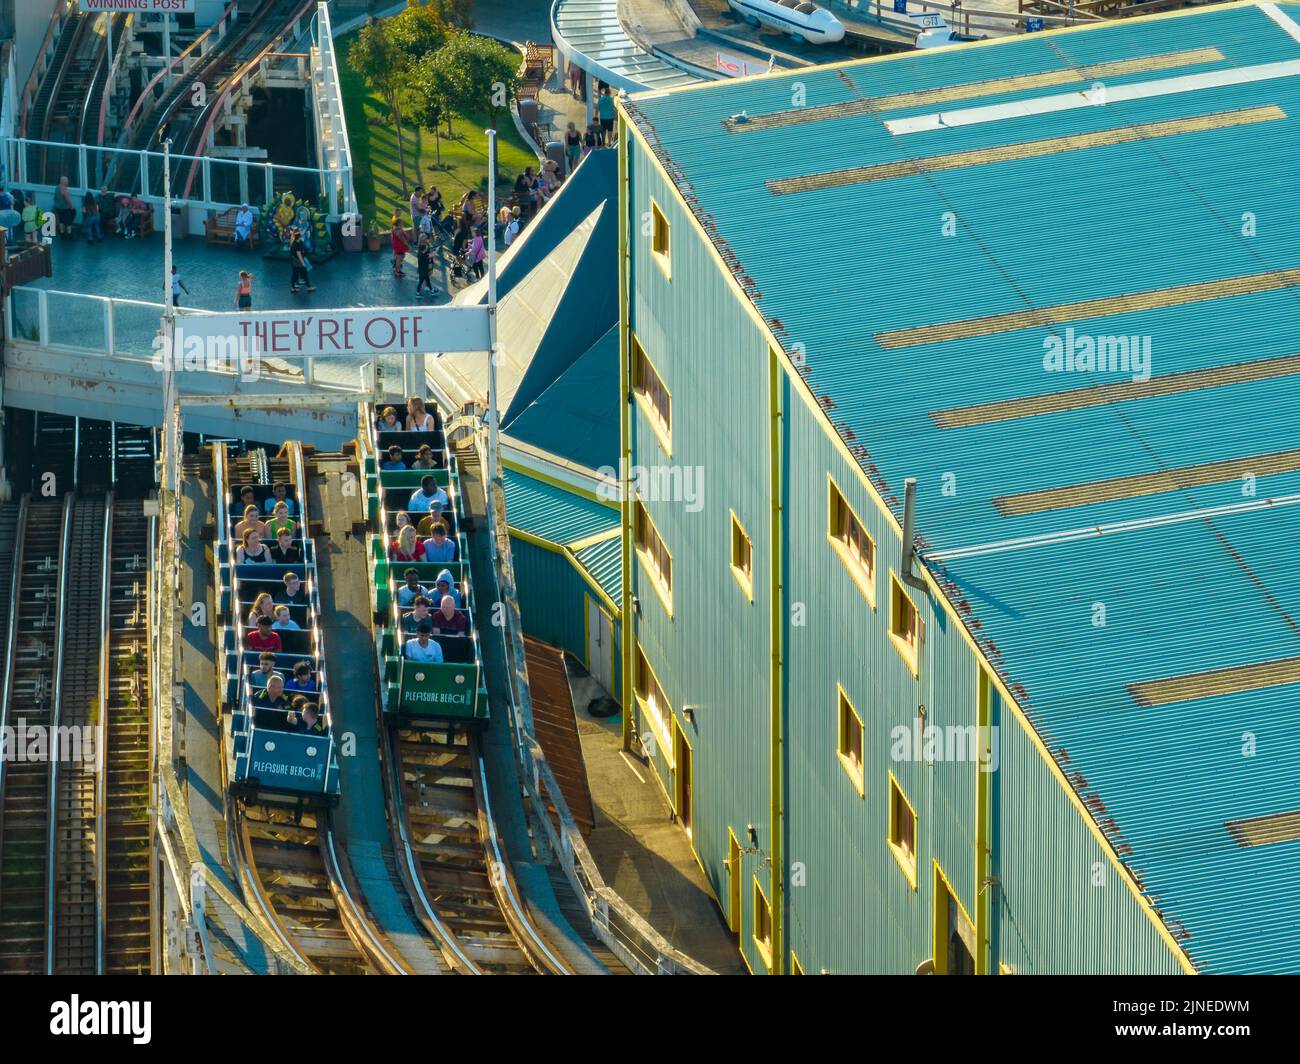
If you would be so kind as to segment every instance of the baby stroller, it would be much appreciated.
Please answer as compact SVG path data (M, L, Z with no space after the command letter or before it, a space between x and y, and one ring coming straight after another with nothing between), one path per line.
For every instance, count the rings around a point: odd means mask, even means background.
M450 278L466 283L471 279L472 273L469 258L468 245L458 253L452 250L451 245L447 245L446 250Z

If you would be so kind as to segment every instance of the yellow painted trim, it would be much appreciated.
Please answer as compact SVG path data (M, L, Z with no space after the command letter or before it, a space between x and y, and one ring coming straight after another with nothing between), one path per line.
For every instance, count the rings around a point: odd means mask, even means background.
M638 541L635 545L635 553L646 579L655 590L670 620L674 617L672 592L670 580L665 581L649 552ZM674 561L672 553L667 547L666 543L650 515L648 509L640 498L636 498L633 505L640 507L645 521L663 546L663 550L668 556L671 568Z
M887 822L887 845L913 891L917 890L917 872L920 831L919 817L914 806L892 772L888 770L889 786L888 790L889 800ZM907 856L900 846L895 842L896 824L894 813L894 793L895 789L911 812L914 826L913 842L914 846L909 865Z
M668 458L672 458L672 415L673 399L672 394L658 368L650 357L644 345L629 327L632 355L634 361L639 350L641 357L654 375L660 386L668 397L669 417L666 424L641 387L636 384L635 374L629 373L629 378L632 383L631 389L634 399Z
M775 922L774 911L763 890L757 875L752 879L754 894L754 920L752 921L751 938L769 974L775 974L773 967L773 959L775 947ZM768 915L768 923L772 931L772 938L770 942L765 943L757 936L758 924L757 917L759 910L760 900Z
M877 610L877 595L875 586L877 567L875 563L877 556L875 540L867 531L865 525L847 498L839 487L832 474L828 470L827 519L827 539L872 609ZM845 508L852 516L871 545L873 564L869 575L864 568L835 533L834 518L836 496L842 501Z
M628 296L626 269L630 253L626 230L630 145L634 139L673 195L743 310L747 313L777 359L792 388L815 418L846 467L854 474L883 519L902 543L901 523L829 421L825 411L739 283L643 135L627 117L622 101L615 101L620 113L620 281L624 331L619 344L626 344ZM972 651L978 664L989 670L995 687L1048 768L1123 883L1186 974L1195 974L1197 970L1143 894L1129 869L1124 865L1049 752L942 588L924 566L918 566L921 575ZM1204 12L1199 7L1145 16L1148 20L1194 16ZM998 45L1021 39L1017 36L963 43L963 49ZM1068 27L1035 36L1090 30L1109 24L1101 23L1092 26ZM885 62L914 55L910 52L871 58L861 62ZM1259 6L1250 0L1241 0L1237 4L1216 5L1218 11L1233 7ZM630 421L625 421L625 455L630 461ZM692 91L714 87L712 83L680 87L671 91ZM788 70L750 77L746 79L789 76ZM623 616L631 617L630 588L624 588L628 603ZM630 571L630 559L625 556L624 573ZM625 743L629 734L625 715ZM622 368L626 369L625 347Z
M853 69L867 64L882 63L916 57L916 51L901 52L825 64L814 68L819 73ZM664 97L717 88L717 80L675 86L637 95L634 99L653 100ZM1059 27L1034 33L1034 38L1047 39L1067 34L1094 31L1114 24L1113 20L1101 20L1074 26ZM796 78L803 73L806 77L808 70L783 69L745 76L744 84L781 78ZM963 53L973 49L1003 45L1022 39L1022 34L961 43ZM1203 8L1189 8L1143 16L1144 21L1150 21L1192 16L1205 13ZM1216 5L1214 11L1261 5L1253 0L1239 0L1239 2ZM620 100L615 102L621 117L626 120L625 106ZM1279 6L1288 8L1293 5L1283 0Z
M665 280L671 281L671 228L666 215L654 197L650 197L651 211L651 257L664 275ZM660 221L666 235L666 250L662 252L655 247L655 237Z
M618 537L620 533L618 528L614 527L565 544L565 548L575 553L580 550Z
M938 901L940 883L955 902L961 914L973 930L976 926L960 897L937 860L932 858L934 881L934 889L932 899L932 958L935 974L948 974L946 946L947 932L947 910L945 905L942 922L940 918Z
M514 460L502 456L501 461L502 467L518 474L541 482L617 510L619 503L615 500L602 498L597 492L562 480L552 475L523 465Z
M620 428L620 497L618 501L622 536L621 559L622 583L622 616L625 622L622 638L623 669L621 674L622 744L625 751L630 750L633 732L634 682L634 648L636 644L636 616L632 604L632 574L633 540L631 492L632 404L625 400L632 395L629 360L630 322L628 311L628 270L629 250L628 233L630 141L628 137L629 125L620 113L617 125L618 151L618 275L620 326L619 330Z
M889 640L913 676L919 679L923 634L923 619L919 609L892 567L889 571L890 575L890 598L888 619L889 629ZM915 616L916 645L913 647L895 633L895 591L900 592L911 606Z
M991 832L992 828L992 773L984 768L991 763L991 685L987 671L976 663L976 733L980 743L979 760L975 766L975 829L974 852L976 898L975 903L975 970L977 975L988 974L991 958L992 899L993 888L989 883L992 872Z
M837 682L836 717L837 729L837 759L860 796L865 799L865 763L866 759L865 742L865 726L862 718L841 684ZM855 767L843 752L844 742L843 718L840 705L846 705L858 723L861 733L863 764Z
M1015 969L1010 965L999 961L998 968L998 975L1016 975Z
M728 902L726 911L727 925L731 932L739 934L743 924L743 888L743 858L742 849L733 829L728 824L728 854L724 864L728 873Z
M691 840L691 847L694 852L693 826L695 817L694 796L694 769L693 748L680 721L674 713L672 717L673 737L674 746L673 751L674 770L672 807L678 818L678 822ZM682 817L681 804L685 789L689 789L692 796L692 804L689 811L690 823L683 821ZM686 780L682 780L680 751L678 741L685 747L689 769ZM697 853L696 858L703 871L703 866Z
M730 570L748 600L752 604L754 600L753 581L752 577L754 566L753 543L743 525L738 518L734 510L730 510L731 524L729 528L728 546L730 556ZM750 558L750 574L747 574L735 564L735 534L737 530L748 546Z
M634 677L632 696L643 717L649 724L654 733L654 737L670 770L675 770L675 750L673 746L671 730L668 734L660 734L655 716L649 712L647 702L636 690ZM668 695L643 649L637 639L634 651L653 679L655 684L663 696L666 719L663 726L670 728L676 720L674 709ZM665 797L673 808L672 796L665 791ZM657 779L658 773L652 773Z
M553 553L563 554L565 549L562 545L514 527L508 526L509 535L521 541Z
M770 872L772 895L772 947L768 968L779 975L784 968L784 881L785 859L784 781L783 777L785 710L783 696L784 658L785 592L782 575L784 524L782 498L785 457L782 447L784 408L781 396L782 374L778 347L769 346L768 356L769 486L770 495L768 552L770 565L770 655L769 662L770 732Z
M787 974L794 976L801 976L805 974L804 968L802 964L794 951L790 949L790 969Z

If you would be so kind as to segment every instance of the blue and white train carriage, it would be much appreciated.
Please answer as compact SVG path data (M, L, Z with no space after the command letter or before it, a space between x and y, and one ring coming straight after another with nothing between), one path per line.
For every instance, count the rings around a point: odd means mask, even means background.
M830 11L806 0L728 0L729 6L751 24L761 25L789 35L797 40L813 44L829 44L841 41L845 35L845 27Z

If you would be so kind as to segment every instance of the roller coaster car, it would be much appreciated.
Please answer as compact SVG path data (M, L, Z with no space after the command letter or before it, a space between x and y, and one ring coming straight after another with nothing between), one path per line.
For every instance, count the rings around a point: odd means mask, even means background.
M458 470L441 429L430 432L398 432L372 430L364 456L372 570L377 653L383 685L383 712L406 720L453 721L470 728L485 727L489 714L478 638L473 621L473 595L461 514ZM403 610L396 600L407 570L415 569L422 587L430 587L443 570L449 570L461 596L466 626L464 635L433 635L442 652L442 663L410 661L403 656L407 634L401 628ZM455 562L404 562L389 559L388 546L396 534L396 514L404 511L426 475L432 475L449 499L440 516L456 546ZM429 444L439 468L431 470L384 470L377 468L381 456L396 443L409 459L422 444ZM413 513L410 518L418 522L425 514Z
M813 44L829 44L841 41L845 35L845 28L831 12L805 0L728 0L729 6L750 24L763 26L789 35L797 41Z

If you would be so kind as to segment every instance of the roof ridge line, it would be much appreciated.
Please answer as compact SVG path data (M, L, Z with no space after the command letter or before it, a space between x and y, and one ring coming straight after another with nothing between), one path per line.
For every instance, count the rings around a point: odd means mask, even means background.
M1107 524L1063 530L1026 537L921 553L923 562L944 562L972 557L1060 544L1080 539L1138 531L1210 518L1284 507L1300 504L1300 492L1244 503L1237 503L1157 515Z

